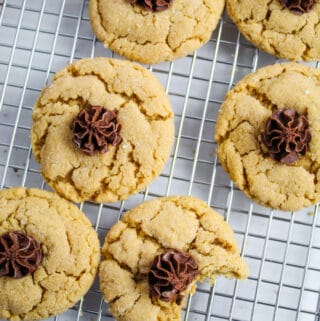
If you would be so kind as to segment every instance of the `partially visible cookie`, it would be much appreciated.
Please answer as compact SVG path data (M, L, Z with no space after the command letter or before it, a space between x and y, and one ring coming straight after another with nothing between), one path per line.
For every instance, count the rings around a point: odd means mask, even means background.
M281 210L294 211L314 204L320 200L320 81L320 70L294 63L272 65L260 69L255 73L248 75L236 85L234 89L229 92L222 106L217 120L215 137L218 144L217 153L220 162L237 186L248 196L262 205Z
M248 275L248 266L240 256L236 239L230 226L224 221L222 217L202 201L196 198L178 196L157 199L144 203L126 213L121 220L108 233L102 251L105 259L100 266L100 287L105 299L110 305L110 311L117 320L126 321L138 321L142 320L155 321L159 320L166 321L180 320L180 315L185 295L195 293L196 281L203 281L208 277L212 284L217 276L221 275L231 278L246 279Z
M225 0L166 0L158 1L154 0L150 1L144 0L90 0L89 10L91 23L94 31L98 38L108 47L115 52L129 59L149 64L153 64L165 61L170 61L186 55L192 52L204 44L208 41L220 18L225 4Z
M230 16L245 37L256 46L275 56L292 60L302 60L311 61L320 60L320 27L319 23L320 7L320 2L313 0L301 0L297 1L289 0L261 0L257 1L245 0L227 0L227 8Z
M83 59L67 67L55 75L50 86L43 90L34 107L33 114L33 125L31 135L32 147L35 158L41 165L41 173L50 186L62 196L76 202L91 200L97 202L113 202L125 199L149 185L152 180L160 174L170 154L174 138L173 114L170 103L161 84L148 70L134 63L106 58Z
M0 191L0 319L15 320L36 320L59 314L75 304L89 289L94 279L99 262L100 256L99 242L96 234L89 221L78 208L55 194L35 189L14 188Z

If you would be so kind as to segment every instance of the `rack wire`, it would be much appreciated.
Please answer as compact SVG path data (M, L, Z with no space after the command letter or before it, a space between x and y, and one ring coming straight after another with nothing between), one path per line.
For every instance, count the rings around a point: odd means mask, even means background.
M225 13L222 19L208 44L189 56L170 63L165 63L149 67L162 82L171 100L175 113L176 139L172 154L162 174L143 192L131 197L126 201L113 204L95 204L88 202L80 205L95 227L102 241L112 225L118 221L123 212L148 199L175 194L193 195L201 198L222 214L234 229L241 249L241 253L250 266L250 277L245 283L219 278L212 288L207 284L200 284L195 295L187 300L181 320L198 321L228 320L239 321L255 320L260 321L320 321L320 222L317 205L294 214L269 210L251 202L234 186L222 169L215 155L216 144L213 137L217 113L227 91L246 74L255 70L259 67L277 62L275 58L261 52L245 41ZM117 57L93 36L90 26L87 0L0 0L0 166L1 188L24 186L48 189L39 172L39 165L34 161L29 141L32 107L43 86L49 83L53 74L70 62L86 57L102 56ZM50 320L114 320L108 311L108 305L103 301L97 279L89 292L75 307Z

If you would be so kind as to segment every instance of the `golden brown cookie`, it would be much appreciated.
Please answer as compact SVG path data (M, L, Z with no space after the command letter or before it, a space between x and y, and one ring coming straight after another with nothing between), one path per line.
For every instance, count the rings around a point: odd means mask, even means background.
M153 64L165 61L170 61L186 55L200 47L208 41L219 20L223 10L225 2L224 0L173 0L166 10L153 12L148 11L140 4L149 1L139 1L135 4L130 4L131 0L90 0L89 10L91 23L94 31L98 38L108 47L115 52L129 59L149 64ZM171 2L169 1L160 1L160 3Z
M320 27L319 23L320 7L320 2L312 0L302 0L298 1L286 0L261 0L257 1L247 0L227 0L227 8L230 16L244 36L256 46L275 56L292 60L299 60L314 61L320 59Z
M166 321L180 320L180 315L185 295L195 293L196 281L204 281L207 277L212 284L219 274L229 278L247 279L248 273L248 267L240 256L236 240L231 227L224 221L222 217L202 201L196 198L178 196L176 197L159 198L142 204L126 213L121 220L108 232L102 252L105 258L100 267L100 286L106 300L110 305L110 311L117 320L126 321L138 321L142 320L155 321L159 320Z
M320 124L320 70L294 63L272 65L260 69L255 73L248 75L242 80L228 93L225 101L222 106L217 120L215 137L218 144L217 153L222 165L239 188L248 196L262 205L283 210L294 211L311 205L320 200Z
M170 103L160 83L148 70L134 63L106 58L83 59L67 67L55 75L51 85L43 90L35 105L33 113L33 125L31 135L32 146L35 158L40 162L42 174L49 185L61 195L75 202L79 202L91 199L96 202L113 202L125 199L146 187L162 170L170 154L174 138L173 114Z
M100 251L98 237L85 215L74 205L52 193L35 189L13 188L0 191L0 319L17 320L36 320L59 314L73 305L88 291L94 279L100 259Z

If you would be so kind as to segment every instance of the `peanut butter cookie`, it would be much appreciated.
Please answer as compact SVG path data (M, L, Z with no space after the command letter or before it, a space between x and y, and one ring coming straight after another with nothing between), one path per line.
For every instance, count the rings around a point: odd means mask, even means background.
M215 29L224 8L225 0L149 0L90 0L89 10L91 23L94 31L98 38L108 47L115 52L129 59L149 64L154 64L165 61L170 61L186 55L197 49L207 42L210 38L213 30Z
M225 101L222 106L217 120L215 137L218 144L217 154L224 169L229 173L231 178L246 195L261 204L272 208L290 211L294 211L314 204L320 200L320 97L320 70L294 63L273 65L259 69L256 73L248 75L242 80L228 93Z
M83 59L67 67L55 75L51 85L43 90L35 105L33 113L33 125L31 135L32 146L35 158L40 162L42 174L50 186L62 196L76 202L91 200L97 202L113 202L125 199L146 187L162 170L170 154L174 138L173 114L170 103L160 83L148 70L134 63L106 58Z
M299 60L314 61L320 59L320 26L319 22L320 10L320 2L313 0L261 0L257 1L245 0L227 0L227 8L230 16L244 36L256 46L275 56L292 60Z
M89 221L77 207L55 194L35 189L13 188L0 191L0 318L15 321L44 319L62 312L76 303L89 289L95 277L100 257L99 243L98 238Z
M110 311L117 320L126 321L146 320L151 321L179 321L185 295L195 293L196 281L204 281L207 277L212 284L219 274L229 278L247 279L248 273L248 267L240 256L236 240L231 227L224 221L222 217L201 200L191 197L168 197L153 200L140 205L126 213L121 220L108 232L102 252L105 258L100 267L100 286L106 300L110 305Z

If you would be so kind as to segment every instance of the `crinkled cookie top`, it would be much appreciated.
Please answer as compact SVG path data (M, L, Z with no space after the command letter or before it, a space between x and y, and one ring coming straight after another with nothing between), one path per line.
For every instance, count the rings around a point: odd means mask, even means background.
M203 281L208 277L212 283L219 274L230 278L246 279L248 275L248 269L247 265L240 255L234 233L229 225L224 221L223 217L210 208L207 204L197 198L177 196L157 199L144 203L126 213L120 221L112 227L107 236L102 251L104 258L100 267L100 287L106 300L110 305L110 311L117 320L126 321L146 320L151 321L180 321L181 310L184 302L184 295L195 292L196 281ZM155 272L155 262L158 269L162 269L160 273ZM157 278L161 277L161 282L157 282ZM150 284L150 272L152 275Z
M51 187L62 196L76 202L91 200L97 202L113 202L125 199L143 189L160 174L170 154L174 138L173 114L169 100L162 86L150 71L134 63L106 58L82 59L67 67L55 75L51 85L43 90L33 109L33 125L31 133L32 148L35 158L41 165L42 175ZM111 124L106 123L107 114L84 114L88 106L97 106L116 114L116 118L111 117ZM96 152L90 155L95 147L106 153ZM97 121L90 117L103 117ZM98 144L96 135L100 136ZM80 115L81 120L75 120Z
M320 200L320 129L319 125L320 105L320 70L295 63L286 63L264 67L242 79L228 94L222 106L217 120L215 137L218 144L217 154L222 165L239 188L251 198L264 206L287 211L294 211L314 204ZM276 110L292 110L289 114L280 116ZM267 124L268 137L264 137ZM279 115L281 119L281 123L275 120ZM270 116L274 120L270 123Z
M166 0L112 0L90 0L89 7L90 19L93 30L97 36L105 45L115 52L129 59L148 64L154 64L179 58L191 53L206 43L211 37L212 32L216 27L223 11L226 0L176 0L172 1ZM163 10L160 12L156 10Z
M0 263L4 245L8 254L15 256L15 263L19 264L19 270L23 271L24 276L20 278L12 278L10 274L0 276L0 319L6 319L12 321L45 319L51 316L59 314L71 307L88 291L94 280L100 258L100 245L97 235L88 219L76 206L54 194L36 189L12 188L0 191L0 243ZM28 275L25 274L25 268L32 269L32 273ZM41 258L39 254L39 245L41 249ZM5 234L9 234L11 241Z
M246 38L256 46L272 55L291 60L300 61L298 60L313 61L320 60L320 30L319 26L320 6L320 2L311 0L261 0L257 1L245 0L227 0L227 7L229 15Z

